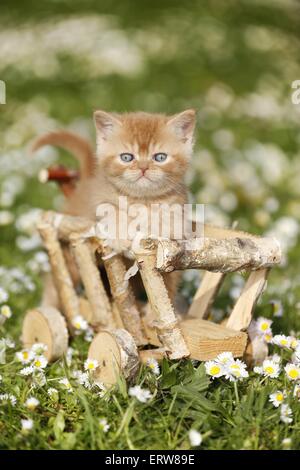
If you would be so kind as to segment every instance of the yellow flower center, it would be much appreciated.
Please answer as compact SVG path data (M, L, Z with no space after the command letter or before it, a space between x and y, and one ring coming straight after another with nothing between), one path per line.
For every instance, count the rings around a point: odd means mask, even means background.
M286 339L282 339L280 342L282 346L283 345L284 346L288 344L286 343L288 343Z
M264 322L266 323L262 323L261 326L261 330L264 331L268 330L269 326L268 323Z
M27 351L25 351L21 354L23 355L23 359L27 360L29 357L29 355Z
M93 363L89 363L88 365L88 369L94 369L94 364Z
M299 372L295 369L293 369L289 371L288 374L292 379L296 379L299 375Z
M216 366L212 366L210 370L211 375L217 375L220 371L220 367L219 367L215 365Z
M41 365L41 361L37 360L35 362L35 366L38 367L42 366Z
M265 371L269 374L275 373L274 372L274 368L270 366L266 366L268 367L265 367Z
M276 400L281 402L282 400L283 402L283 398L284 398L282 393L280 393L276 395Z
M268 334L265 335L265 340L268 342L270 342L272 338L272 336Z
M74 326L76 329L80 329L81 327L80 323L78 322L77 321L74 325Z

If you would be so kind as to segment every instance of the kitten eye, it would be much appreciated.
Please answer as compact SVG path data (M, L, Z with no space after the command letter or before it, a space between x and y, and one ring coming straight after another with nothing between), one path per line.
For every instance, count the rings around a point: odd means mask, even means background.
M134 159L134 155L129 153L122 153L121 155L120 153L120 158L123 162L127 163L132 161Z
M167 158L167 154L165 153L157 153L153 155L153 159L158 162L164 162Z

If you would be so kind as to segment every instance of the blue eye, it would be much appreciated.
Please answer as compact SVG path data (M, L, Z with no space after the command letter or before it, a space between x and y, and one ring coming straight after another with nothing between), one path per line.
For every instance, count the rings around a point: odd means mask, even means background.
M153 159L158 162L160 163L166 161L167 157L167 154L165 153L157 153L153 155Z
M129 153L122 153L121 155L120 153L120 158L123 162L127 163L132 161L134 159L134 155Z

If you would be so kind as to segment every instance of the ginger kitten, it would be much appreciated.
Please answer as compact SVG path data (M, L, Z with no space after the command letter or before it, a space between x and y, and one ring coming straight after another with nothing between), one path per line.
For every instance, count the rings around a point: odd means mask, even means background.
M74 191L66 201L65 210L69 214L82 216L95 219L97 207L102 204L107 203L112 205L118 210L120 196L127 196L128 205L141 203L150 208L151 204L177 204L182 205L187 203L187 191L184 181L185 175L190 163L193 147L193 138L195 123L195 110L189 109L179 114L168 116L161 114L152 114L141 112L121 114L115 114L98 111L94 112L97 140L97 148L94 172L90 171L92 167L92 158L86 151L82 155L78 147L76 154L81 160L81 168L87 168ZM68 149L76 148L76 137L70 134L58 132L44 136L36 141L34 146L35 150L46 144L59 145ZM172 273L165 277L166 282L170 297L174 298L180 273ZM124 240L117 240L113 248L122 250L130 247L130 243L124 244Z

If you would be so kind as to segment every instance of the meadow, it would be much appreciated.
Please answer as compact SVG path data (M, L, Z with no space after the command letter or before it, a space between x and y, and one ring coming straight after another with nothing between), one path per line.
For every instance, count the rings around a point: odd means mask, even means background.
M0 79L6 83L6 103L0 106L0 449L244 449L300 449L300 270L300 134L299 130L300 106L292 103L292 83L300 77L300 26L299 3L293 0L211 0L161 1L114 0L60 1L15 0L1 3L0 30ZM44 272L49 272L49 264L35 227L40 209L61 208L63 197L55 183L41 184L38 179L39 171L55 162L77 165L71 156L57 149L46 148L33 158L27 149L33 138L46 131L67 128L95 141L92 113L96 109L120 112L134 110L174 113L190 107L197 108L198 125L195 152L187 182L194 202L205 204L205 219L217 225L229 226L236 221L240 229L263 235L275 236L281 243L283 258L281 265L272 270L267 289L257 307L253 326L268 344L270 360L259 369L251 370L239 362L240 377L222 368L215 378L210 365L188 360L143 366L135 384L128 386L122 378L114 390L107 391L94 385L85 362L92 332L84 328L71 343L67 356L52 364L46 364L41 347L23 352L20 337L22 320L26 311L40 303ZM210 318L220 322L229 312L243 285L244 275L229 275ZM184 274L181 292L189 302L200 280L197 273L191 271Z

